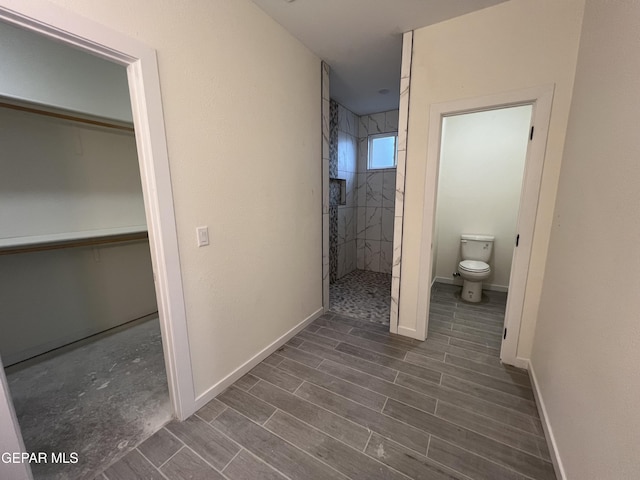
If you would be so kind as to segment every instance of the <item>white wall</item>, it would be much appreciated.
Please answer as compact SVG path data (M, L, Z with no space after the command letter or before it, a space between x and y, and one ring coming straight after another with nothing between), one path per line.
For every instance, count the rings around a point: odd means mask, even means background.
M437 204L437 249L435 255L437 281L452 282L460 260L460 235L464 233L493 235L495 239L490 263L492 274L482 285L506 292L509 281L524 167L527 149L532 107L528 105L503 109L452 116L444 118L440 162ZM461 279L456 279L455 284L462 284Z
M640 137L636 131L640 101L640 57L636 54L640 49L640 3L587 0L572 104L539 314L531 361L537 376L567 478L585 480L640 478L640 412L637 405L640 394L640 321L640 277L636 273L640 268L638 241L640 237Z
M206 392L250 358L322 307L321 142L321 61L249 0L199 0L186 3L174 0L150 5L147 1L116 0L95 3L82 0L54 0L56 4L141 41L157 50L188 326L196 396ZM205 249L196 247L195 227L209 224L211 245Z
M430 104L465 98L477 97L541 85L555 84L555 90L533 246L528 278L518 356L528 358L533 337L548 243L573 81L584 0L512 0L504 3L445 22L414 31L405 196L399 326L415 330L418 291L423 205L429 123Z
M19 29L11 25L0 22L0 96L7 97L123 121L132 122L132 116L126 72L125 68L82 52L51 41L37 34Z
M20 237L146 225L135 139L133 133L62 120L37 114L21 112L0 107L0 142L3 152L0 156L0 238Z

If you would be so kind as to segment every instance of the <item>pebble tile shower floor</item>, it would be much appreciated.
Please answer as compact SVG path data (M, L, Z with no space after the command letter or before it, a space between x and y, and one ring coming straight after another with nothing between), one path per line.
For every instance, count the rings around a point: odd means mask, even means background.
M391 274L360 270L355 270L330 285L330 310L335 313L351 317L383 324L389 324L391 296Z
M506 294L489 292L481 304L471 305L458 300L459 287L436 285L432 294L428 339L423 342L390 334L387 326L331 313L322 316L185 422L171 422L98 477L102 480L199 478L236 480L257 479L338 479L369 480L374 479L547 480L556 479L527 372L501 364L498 357Z

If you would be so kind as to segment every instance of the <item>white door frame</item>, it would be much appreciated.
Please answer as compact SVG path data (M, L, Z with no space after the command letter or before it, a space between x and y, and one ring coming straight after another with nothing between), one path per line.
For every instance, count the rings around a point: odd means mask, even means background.
M420 252L419 294L417 310L417 337L426 338L428 327L428 318L433 258L432 246L434 238L438 181L443 117L529 104L533 106L531 124L535 126L533 139L529 142L526 157L517 226L519 236L519 246L514 248L505 318L506 338L502 341L501 359L504 363L524 367L525 363L517 358L517 350L536 218L554 89L554 84L476 98L433 104L430 111L422 236Z
M20 0L0 0L0 20L37 33L126 67L129 85L149 239L169 390L174 416L181 420L186 419L195 411L195 394L190 355L172 190L164 124L156 51L144 44L90 20L53 5L31 3ZM11 401L4 379L0 384L0 404ZM15 435L19 440L19 430ZM0 376L4 377L3 369Z

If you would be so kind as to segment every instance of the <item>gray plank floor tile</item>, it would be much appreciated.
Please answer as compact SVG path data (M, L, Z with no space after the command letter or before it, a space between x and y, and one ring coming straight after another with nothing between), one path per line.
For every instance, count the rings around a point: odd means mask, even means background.
M550 463L539 458L508 446L470 430L453 424L437 417L391 400L390 399L385 407L384 412L392 417L407 423L436 437L454 444L499 463L520 473L534 478L547 479L555 478L553 468Z
M338 363L346 364L353 368L386 380L392 381L396 378L398 371L360 358L346 353L324 347L312 343L304 342L300 348L324 359L330 359Z
M355 356L365 360L397 370L423 379L435 383L440 383L441 375L438 371L431 370L415 364L392 358L346 343L341 343L336 348L336 350Z
M373 457L403 473L413 479L438 480L466 480L467 478L441 465L426 457L408 449L399 444L377 434L373 433L366 449L366 453Z
M221 413L227 408L225 404L214 398L203 407L195 413L206 422L211 422L215 417Z
M436 333L440 333L448 336L452 338L455 338L469 342L478 344L482 346L489 347L496 349L499 349L501 345L500 339L493 340L488 338L484 338L480 336L473 334L466 333L455 330L449 330L445 328L438 326L429 326L429 330L430 330Z
M265 424L265 427L312 456L333 467L353 480L387 479L402 480L407 480L406 476L395 471L357 450L353 449L309 426L289 415L279 411Z
M275 408L250 394L232 386L217 397L223 403L241 413L257 423L262 424L275 412Z
M324 328L320 328L316 333L318 335L330 338L353 345L398 359L403 359L406 354L407 350L403 350L359 337L345 334Z
M162 464L183 447L183 443L163 428L157 432L141 444L138 446L138 450L156 467Z
M159 470L170 480L222 480L225 478L193 452L193 451L186 447L184 447L164 465Z
M305 351L285 345L276 351L277 353L282 356L314 368L318 366L322 360L322 359Z
M228 409L215 420L212 425L223 433L242 445L253 454L274 468L293 480L326 479L334 479L347 480L345 476L336 471L290 444L279 437L252 422L238 412Z
M423 355L439 360L444 361L444 352L429 347L422 342L412 339L402 340L396 336L386 335L359 329L352 329L350 335L359 337L400 349L406 352L408 351L419 352Z
M326 347L333 348L339 344L339 341L334 339L308 332L304 330L297 335L297 338L314 343L325 346ZM317 327L315 331L322 330L322 327Z
M103 474L110 480L136 480L140 479L151 480L165 480L158 470L136 450L133 450L106 470Z
M468 394L463 391L459 391L442 386L429 383L412 376L401 374L397 378L396 383L417 391L443 402L476 412L489 417L495 421L504 423L515 427L527 432L539 435L543 434L542 426L537 418L485 400L480 399Z
M293 337L295 338L292 338L285 344L295 348L296 347L301 344L303 340Z
M231 462L223 471L224 475L231 480L248 480L252 479L261 480L286 480L286 478L264 462L260 460L252 454L243 449Z
M168 424L166 428L199 455L216 468L220 469L224 468L227 464L239 451L240 447L202 420L193 416L183 422L179 422L175 421Z
M258 379L254 376L250 374L246 374L234 383L234 386L243 390L247 390L257 383Z
M463 304L456 286L438 284L433 288L428 339L424 342L388 333L388 326L328 313L320 317L184 423L173 422L105 472L101 479L148 478L207 478L283 480L329 478L358 480L379 479L480 480L545 480L554 478L548 449L526 371L500 363L499 352L506 294L488 291L480 305Z
M528 480L528 478L514 471L480 456L436 438L433 438L429 448L428 457L438 462L448 466L467 475L475 480Z
M486 387L480 384L456 377L447 375L443 375L441 384L451 389L472 395L478 398L533 416L537 416L537 408L533 401L506 393L501 391Z
M306 381L322 387L335 393L341 395L361 404L378 411L381 411L387 398L372 391L341 379L324 372L310 368L298 363L286 359L278 368L279 368Z
M285 358L275 353L273 353L264 359L262 363L265 364L272 366L276 366Z
M515 428L495 421L489 417L483 416L443 402L439 402L435 414L440 417L450 422L469 429L508 445L531 454L542 458L547 461L551 461L549 455L541 451L539 447L544 446L544 451L548 450L544 438L532 434L526 433L521 430Z
M463 339L457 338L449 337L449 344L455 346L495 356L495 357L499 357L499 347L493 347L487 346L473 342L470 342ZM430 336L434 336L431 333Z
M358 371L341 364L336 363L330 360L324 360L318 368L334 376L355 384L364 387L380 394L431 413L435 412L436 400L415 391L372 376Z
M450 364L436 361L426 357L410 352L406 356L406 361L419 365L432 371L453 376L497 390L516 396L533 401L534 400L532 389L527 385L516 384L484 374L478 374L481 372L476 372ZM526 381L528 384L528 378L524 377L521 381Z
M523 370L518 371L514 368L506 368L502 365L496 366L491 366L451 354L446 354L445 362L465 369L470 370L502 380L526 387L531 389L531 382L528 374Z
M339 415L391 439L420 453L425 454L429 435L407 424L375 411L309 383L304 383L295 394Z
M338 322L323 318L320 318L316 320L311 324L319 328L325 327L343 333L348 333L353 327L352 325L345 323Z
M363 449L370 435L367 429L342 417L304 400L266 382L262 381L252 388L251 393L259 398L307 423L357 449Z
M293 376L285 372L279 368L275 368L261 363L254 368L252 372L255 376L290 392L294 391L302 384L302 380ZM290 360L286 360L287 362L291 362Z

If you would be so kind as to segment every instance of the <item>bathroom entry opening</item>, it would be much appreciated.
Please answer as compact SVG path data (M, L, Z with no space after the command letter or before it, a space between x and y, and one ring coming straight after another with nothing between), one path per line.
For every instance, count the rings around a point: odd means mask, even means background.
M461 235L483 235L493 237L493 250L489 260L490 273L482 275L482 289L507 293L517 230L517 221L531 121L532 104L511 107L446 116L442 120L442 129L434 244L433 281L447 284L462 285L464 279L457 275L460 271L458 267L461 257Z
M483 289L508 291L500 356L502 362L524 368L528 365L526 359L518 358L517 351L532 248L554 86L546 85L501 94L432 104L430 112L422 230L417 319L417 333L421 338L427 337L432 284L436 281L461 285L461 280L452 275L459 271L461 234L481 234L495 236L490 262L491 274L484 282ZM490 134L489 128L493 121L503 116L511 119L513 129L508 133ZM493 153L487 148L492 144L505 150L512 163L495 163L497 153ZM508 148L511 144L520 146Z

